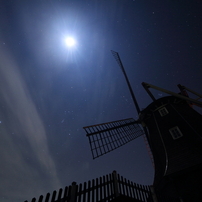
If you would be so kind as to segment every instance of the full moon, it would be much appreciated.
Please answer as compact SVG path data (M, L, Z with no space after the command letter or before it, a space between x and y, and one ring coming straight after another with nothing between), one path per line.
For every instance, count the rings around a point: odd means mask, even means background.
M71 47L75 45L76 43L75 39L71 37L67 37L65 40L66 45L69 47Z

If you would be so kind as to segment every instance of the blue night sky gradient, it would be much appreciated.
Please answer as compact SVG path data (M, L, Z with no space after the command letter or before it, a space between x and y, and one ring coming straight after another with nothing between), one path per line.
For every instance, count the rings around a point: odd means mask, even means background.
M109 1L69 0L29 1L21 0L17 1L3 0L0 9L0 148L0 160L1 164L0 175L0 201L5 202L30 200L42 194L70 185L73 180L79 183L110 173L114 170L131 181L142 184L152 184L154 172L143 138L141 137L116 150L93 161L89 144L82 127L95 124L129 118L138 118L132 99L120 68L109 50L115 50L119 53L141 109L145 108L152 101L141 85L143 81L178 93L177 84L179 83L201 93L202 79L202 40L202 5L201 1L173 1L115 0ZM69 35L74 36L78 44L72 48L65 46L64 37ZM153 90L154 96L158 98L166 94Z

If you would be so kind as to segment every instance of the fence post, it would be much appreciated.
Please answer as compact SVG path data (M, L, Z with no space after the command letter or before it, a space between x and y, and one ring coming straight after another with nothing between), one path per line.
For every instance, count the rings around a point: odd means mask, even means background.
M158 202L157 197L155 193L154 187L151 185L150 188L152 197L154 202Z
M76 188L77 184L76 186L76 182L72 182L71 194L70 198L70 202L75 202L76 200L76 190L77 192Z
M117 177L117 172L115 171L113 171L112 176L113 176L113 180L114 190L115 198L119 196L118 182Z

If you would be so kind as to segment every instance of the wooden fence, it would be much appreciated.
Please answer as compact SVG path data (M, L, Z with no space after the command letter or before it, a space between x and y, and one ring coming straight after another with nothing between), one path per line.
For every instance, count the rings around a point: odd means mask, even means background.
M35 198L32 199L31 202L84 202L106 202L117 199L120 197L124 197L137 199L133 201L146 202L153 202L153 198L150 186L146 186L137 184L125 179L114 171L113 173L96 179L91 181L85 182L82 184L77 185L75 181L69 186L64 189L60 189L58 193L55 190L52 195L48 192L44 198L41 194L38 200ZM126 201L128 200L123 200ZM24 201L27 202L29 201Z

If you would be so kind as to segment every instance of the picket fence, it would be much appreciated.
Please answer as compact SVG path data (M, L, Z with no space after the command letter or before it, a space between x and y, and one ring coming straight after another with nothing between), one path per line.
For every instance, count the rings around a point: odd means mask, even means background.
M126 179L121 176L115 171L111 174L94 179L91 181L85 182L82 184L77 185L74 181L71 186L65 187L64 191L61 187L58 193L54 190L51 197L51 193L47 193L45 197L42 194L38 199L34 198L30 201L33 202L88 202L108 202L117 199L122 196L129 198L133 198L134 201L145 202L153 202L153 195L151 187L137 184ZM27 202L29 201L24 201Z

